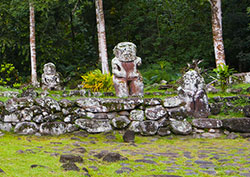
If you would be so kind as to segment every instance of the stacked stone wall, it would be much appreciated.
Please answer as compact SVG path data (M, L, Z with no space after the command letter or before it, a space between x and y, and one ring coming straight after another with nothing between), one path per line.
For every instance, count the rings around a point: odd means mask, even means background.
M65 99L58 101L49 97L41 98L22 97L20 98L12 98L5 102L0 102L0 130L9 131L13 131L19 134L54 135L69 133L80 130L84 130L90 133L97 133L115 130L130 130L143 135L155 135L166 136L171 134L184 135L192 134L196 136L218 136L222 134L226 131L246 133L250 133L250 97L244 97L247 103L244 107L238 108L238 111L244 111L245 117L241 118L234 118L221 120L205 118L201 118L191 119L185 111L183 103L179 102L173 97L163 100L156 98L136 98L118 99L96 98L83 98L72 101ZM210 104L212 114L217 114L221 111L225 111L221 108L222 103L230 106L230 100L241 99L240 97L229 97L225 98L215 97Z

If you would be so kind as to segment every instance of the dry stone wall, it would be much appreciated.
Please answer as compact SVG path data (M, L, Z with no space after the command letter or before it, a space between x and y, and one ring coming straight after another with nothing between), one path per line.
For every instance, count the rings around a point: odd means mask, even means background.
M225 130L235 132L250 133L250 98L247 96L248 105L240 108L245 114L245 118L236 118L221 120L205 118L198 118L187 121L188 115L183 108L183 104L173 97L163 100L156 98L136 98L118 99L96 98L83 98L73 101L64 99L57 101L49 97L40 98L22 97L20 98L12 98L5 102L0 102L0 130L9 131L13 131L19 134L54 135L58 135L73 132L81 129L91 133L105 132L115 130L130 130L143 135L155 135L166 136L171 134L184 135L192 134L202 136L217 136L225 132ZM215 102L210 104L212 114L220 104L222 100L226 100L226 98L215 98ZM229 101L235 99L227 97Z

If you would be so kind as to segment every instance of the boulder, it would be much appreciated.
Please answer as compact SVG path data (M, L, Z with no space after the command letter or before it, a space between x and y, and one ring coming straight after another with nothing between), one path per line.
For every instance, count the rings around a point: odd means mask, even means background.
M132 110L130 113L130 117L129 115L130 120L135 121L143 121L144 119L144 111L142 110Z
M62 163L69 163L67 162L76 163L74 162L82 163L83 161L82 157L78 155L68 154L63 154L60 156L60 160L58 160Z
M28 88L28 89L23 91L21 95L21 97L29 97L34 98L38 96L38 93L33 89L35 88Z
M48 108L53 112L57 112L61 111L61 108L58 102L55 100L49 97L45 97L47 98L44 98L45 103Z
M76 100L76 102L77 106L86 110L86 111L93 112L108 112L108 111L107 107L100 104L100 99L96 98L83 98Z
M10 132L12 129L13 128L11 123L6 123L0 122L0 130L6 131Z
M164 107L169 108L174 108L178 107L183 106L186 104L185 101L184 101L177 96L173 97L168 97L164 99L164 104L163 102Z
M46 135L59 135L63 134L67 132L67 124L66 124L63 122L45 122L47 123L42 123L40 126L40 133Z
M111 122L114 127L118 129L122 129L128 126L131 121L129 120L127 116L121 116L113 118Z
M130 130L128 130L124 133L123 138L124 142L129 142L127 143L134 142L135 138L135 132Z
M145 98L144 101L144 105L147 106L153 106L160 105L162 102L163 101L159 98Z
M147 118L148 119L153 120L157 120L163 117L167 114L167 112L163 106L159 105L157 106L146 108L145 113L145 114Z
M79 129L78 126L77 126L74 124L67 124L67 132L71 133L78 130Z
M95 113L87 112L87 113L86 117L94 119L107 119L108 118L107 113Z
M108 162L115 162L123 160L129 160L125 157L124 157L118 153L114 152L110 152L103 157L103 161Z
M68 108L73 106L74 102L66 99L63 99L59 101L59 105L63 108Z
M35 123L31 122L21 122L17 124L14 129L14 132L18 134L27 135L31 135L36 133L39 129L39 128Z
M223 119L222 121L223 125L223 129L224 128L228 130L233 132L250 133L250 119L248 118L232 118L230 119Z
M201 119L193 119L192 121L192 125L195 127L205 129L217 128L221 128L222 126L222 122L221 120L213 119L203 118L199 118Z
M170 120L170 125L172 132L178 135L187 135L192 133L192 127L190 123L184 120L185 121L180 121L173 119Z
M156 134L157 131L159 127L159 123L156 121L147 120L145 121L140 122L140 133L143 135L152 135Z
M223 103L211 103L210 106L210 111L212 115L216 115L220 113L221 111L221 109L223 105Z
M157 132L158 135L162 136L166 136L171 135L170 127L160 127Z
M111 131L112 129L111 124L110 126L109 120L103 119L77 119L75 122L75 124L79 126L80 128L85 130L90 133L97 133Z
M21 120L24 121L31 121L34 115L32 110L29 108L23 108L25 109L21 110Z
M9 123L7 122L11 122L15 123L20 121L20 112L18 112L14 113L5 115L4 116L3 118L4 122Z
M80 171L79 167L77 167L75 163L69 162L70 163L66 163L61 166L65 171Z
M100 99L101 104L108 108L109 111L124 111L124 110L126 111L135 109L137 107L143 103L143 99L137 98L130 98L128 99Z
M81 108L76 108L73 110L73 114L78 117L81 118L87 117L85 116L87 115L85 109Z
M244 106L243 111L243 112L246 117L250 117L250 105L246 105L248 106Z
M186 107L181 106L183 107L170 108L166 108L167 111L169 115L169 117L177 120L182 120L188 117L188 113L186 109L184 108Z
M128 129L132 131L137 133L140 132L140 121L132 121L129 126Z

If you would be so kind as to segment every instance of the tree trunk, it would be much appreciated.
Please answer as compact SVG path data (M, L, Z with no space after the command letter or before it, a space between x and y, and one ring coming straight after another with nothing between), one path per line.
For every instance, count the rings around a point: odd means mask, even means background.
M97 25L98 39L99 57L100 60L102 65L102 74L109 73L108 59L107 52L106 40L105 29L105 25L103 9L103 4L102 0L95 0L96 10L96 17Z
M220 64L221 66L226 65L225 58L224 47L223 40L222 23L222 17L221 4L221 0L210 0L211 5L212 17L212 28L213 34L214 50L215 54L216 66L217 68Z
M31 84L36 87L39 85L37 79L36 62L36 54L35 37L35 16L34 7L32 2L29 3L30 15L30 46L31 62Z

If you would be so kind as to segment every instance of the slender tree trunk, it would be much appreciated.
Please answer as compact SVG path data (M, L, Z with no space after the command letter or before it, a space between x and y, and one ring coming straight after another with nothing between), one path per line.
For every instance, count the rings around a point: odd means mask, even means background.
M226 65L225 58L224 48L223 39L222 22L222 17L221 4L221 0L210 0L211 5L212 17L212 28L213 34L214 50L215 54L216 66L217 68L220 64L221 66Z
M102 0L95 0L96 10L96 17L97 25L98 39L99 57L100 60L102 65L102 74L109 73L108 58L107 53L106 38L105 29L105 25L103 9L103 4Z
M35 37L35 17L34 6L32 2L30 0L29 4L30 14L30 46L31 62L31 84L36 87L38 86L37 76L36 65L36 54Z

